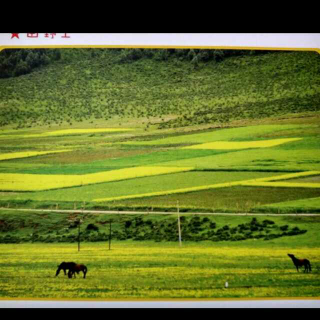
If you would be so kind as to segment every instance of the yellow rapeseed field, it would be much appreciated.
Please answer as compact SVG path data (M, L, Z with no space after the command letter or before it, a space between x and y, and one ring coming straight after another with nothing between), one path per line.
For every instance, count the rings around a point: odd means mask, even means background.
M289 139L275 139L271 140L253 141L243 141L239 142L229 141L219 141L201 144L185 147L182 149L217 149L222 150L241 149L264 148L276 146L286 143L301 140L301 138L291 138Z
M69 129L46 132L37 134L17 135L0 135L0 139L9 139L30 138L39 138L55 136L74 135L86 134L97 133L107 133L122 132L126 132L136 130L132 128L96 128L94 129Z
M132 131L135 129L129 128L97 128L95 129L71 129L61 130L50 132L43 133L42 136L51 136L68 135L79 134L96 133L115 132L121 132Z
M255 181L244 181L242 185L247 186L268 187L283 187L304 188L320 188L320 184L318 183L294 183L286 181L280 181L283 180L287 180L295 178L311 176L315 175L319 175L320 173L319 171L311 171L307 172L303 172L288 174L272 177L262 178Z
M264 178L259 179L259 181L274 181L283 180L287 180L295 178L311 176L320 175L320 171L307 171L305 172L291 173L277 176Z
M267 187L273 187L298 188L320 188L320 184L318 183L299 183L281 182L245 182L247 183L243 183L243 185L248 186Z
M100 183L116 181L142 177L152 176L189 171L193 169L192 167L135 167L133 168L129 168L83 175L50 175L28 174L14 174L4 173L0 174L0 190L5 191L37 191L54 189Z
M0 161L7 160L23 158L39 156L40 155L45 155L49 154L67 152L71 150L56 150L54 151L46 151L36 152L38 151L20 152L10 153L0 154Z

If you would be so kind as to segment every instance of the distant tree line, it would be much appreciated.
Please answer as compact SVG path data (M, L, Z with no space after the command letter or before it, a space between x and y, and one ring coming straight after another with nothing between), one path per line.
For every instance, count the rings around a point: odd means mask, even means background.
M44 65L46 65L53 61L59 60L61 58L61 54L60 50L54 49L8 49L0 52L0 78L5 78L16 77L22 75L27 74L33 71L34 69Z
M209 61L220 62L229 57L245 55L255 55L268 53L268 51L238 50L225 50L203 49L103 49L90 48L86 49L54 49L7 49L0 52L0 78L6 78L15 77L30 73L35 69L60 59L69 62L79 59L79 55L85 55L88 59L92 58L96 59L103 58L106 50L112 50L115 58L114 62L123 63L128 63L143 59L152 59L158 61L166 61L170 59L177 59L181 61L188 61L196 66L200 63L211 62Z
M151 58L155 60L161 61L165 61L171 58L175 58L184 61L189 61L194 64L197 64L201 62L206 62L213 61L218 62L222 61L227 58L232 56L251 55L257 55L269 53L269 51L258 50L226 50L204 49L120 49L120 62L127 62L139 60L145 58Z

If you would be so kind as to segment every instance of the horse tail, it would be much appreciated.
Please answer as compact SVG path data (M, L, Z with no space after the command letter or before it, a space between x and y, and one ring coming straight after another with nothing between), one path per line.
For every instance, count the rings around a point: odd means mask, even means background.
M308 259L304 260L306 261L306 264L307 270L312 271L311 266L311 264L309 260Z
M309 262L308 260L309 264L309 269L311 273L312 270L310 260Z
M83 267L84 279L86 276L86 272L87 274L88 269L84 264Z

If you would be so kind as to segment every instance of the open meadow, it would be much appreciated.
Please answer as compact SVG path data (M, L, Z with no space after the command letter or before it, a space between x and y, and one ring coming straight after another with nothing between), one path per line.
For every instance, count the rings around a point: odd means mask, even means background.
M320 55L312 52L249 52L190 50L63 49L55 51L0 51L0 211L0 298L109 299L190 299L292 297L320 297L320 236ZM55 278L56 266L63 261L75 261L88 266L87 278L70 279L62 273ZM312 261L312 273L297 272L287 253ZM30 66L29 72L18 63L15 69L10 71L10 66L21 59ZM179 246L178 224L181 228L182 246ZM112 248L107 248L111 233ZM76 247L80 238L81 250Z
M280 226L287 225L309 230L305 234L294 236L287 236L267 241L259 239L250 239L242 241L183 241L180 248L178 241L172 242L163 241L159 242L140 240L112 241L110 251L108 241L90 242L81 242L80 251L78 251L77 243L42 243L0 244L1 259L0 298L69 299L123 300L174 299L213 299L226 298L319 297L320 253L319 218L291 218L279 217L270 219ZM71 280L61 272L58 277L55 277L57 266L61 261L75 261L87 265L88 271L84 280L82 272ZM287 253L294 253L298 258L307 257L311 261L312 273L297 272ZM217 227L227 225L231 227L251 222L253 218L227 217L214 217ZM265 220L261 217L257 220L261 222ZM161 219L166 222L168 216ZM229 288L224 288L227 281Z

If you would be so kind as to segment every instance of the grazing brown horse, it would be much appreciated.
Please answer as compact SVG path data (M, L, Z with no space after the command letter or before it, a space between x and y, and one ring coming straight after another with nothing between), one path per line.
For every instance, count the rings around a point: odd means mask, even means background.
M73 267L77 264L74 262L62 262L59 266L58 264L58 268L56 272L56 276L58 276L61 270L63 270L65 275L67 274L66 271L67 270L71 270L69 269L75 268Z
M311 272L311 265L309 260L305 259L298 259L292 254L288 254L288 255L292 260L294 264L297 269L298 273L299 271L299 267L300 267L304 266L305 268L304 272Z
M79 274L80 271L82 271L84 275L83 278L86 278L86 274L88 269L87 268L85 265L81 264L75 264L71 266L68 273L68 277L71 278L72 278L72 276L76 277L75 274L75 273Z

